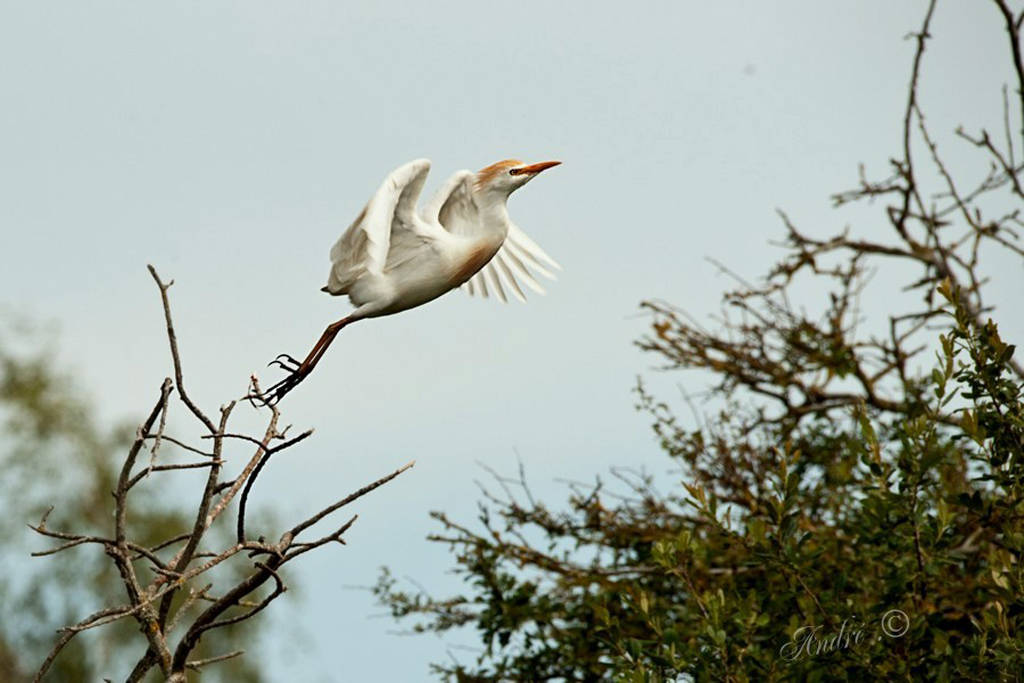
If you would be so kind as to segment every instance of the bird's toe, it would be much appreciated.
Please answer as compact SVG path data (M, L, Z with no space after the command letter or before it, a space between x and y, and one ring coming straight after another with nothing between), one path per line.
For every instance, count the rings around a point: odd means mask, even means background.
M294 373L298 371L301 365L300 361L285 353L281 353L267 365L270 366L276 366L286 371Z

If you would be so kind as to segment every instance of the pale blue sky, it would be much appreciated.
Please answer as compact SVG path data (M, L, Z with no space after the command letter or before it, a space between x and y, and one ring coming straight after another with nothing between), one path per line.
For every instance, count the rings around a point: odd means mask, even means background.
M720 292L732 285L703 260L710 255L750 278L761 274L780 252L767 244L783 235L774 208L784 207L799 225L822 236L857 218L867 233L883 230L879 210L833 212L828 195L855 185L858 162L879 178L898 149L912 45L902 37L919 26L925 2L558 3L518 0L511 2L259 3L2 3L0 11L0 305L58 325L61 359L75 372L105 419L135 418L149 405L169 365L157 296L144 264L179 282L172 292L190 391L209 410L245 391L246 379L282 350L301 355L348 305L323 294L329 247L391 169L414 157L434 160L428 192L452 172L509 157L564 161L511 199L513 219L566 268L547 296L505 306L455 293L423 308L347 328L318 369L283 405L289 422L318 429L306 446L270 464L251 503L276 508L284 520L311 511L414 458L418 467L360 504L348 547L324 549L289 568L296 590L274 605L277 634L266 648L278 681L425 681L428 662L446 659L444 641L398 637L367 595L343 587L371 583L382 563L442 591L454 588L446 553L424 540L433 508L469 522L477 501L478 461L512 472L518 451L538 491L551 501L565 497L557 478L590 479L615 464L667 470L630 391L640 373L666 398L674 397L679 376L658 376L632 343L647 327L636 308L642 298L667 298L701 317L716 309ZM937 10L921 97L931 124L952 160L974 158L949 133L960 122L1001 131L1000 85L1008 79L999 17L989 3L945 2ZM1019 262L994 265L996 300L1011 305L1024 282ZM882 290L866 300L883 314L891 294Z

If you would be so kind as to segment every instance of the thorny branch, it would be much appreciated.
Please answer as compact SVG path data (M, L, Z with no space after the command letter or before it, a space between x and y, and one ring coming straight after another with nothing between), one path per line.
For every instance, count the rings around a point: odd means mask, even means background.
M288 589L280 570L290 559L333 542L344 544L343 536L355 521L355 516L319 540L299 541L301 534L328 516L397 477L416 463L409 463L295 524L274 543L248 540L245 531L246 501L256 478L271 455L293 447L313 434L311 429L289 440L279 428L280 412L271 406L267 427L261 438L228 431L236 401L223 406L215 424L186 393L177 337L173 323L168 292L173 282L164 282L152 266L148 268L160 292L175 378L163 380L157 401L139 428L127 453L114 490L113 528L108 536L52 530L46 525L52 506L32 530L61 544L32 554L36 556L54 555L70 548L88 544L99 545L117 568L127 595L127 603L104 608L65 628L32 680L41 681L60 652L78 633L128 618L135 619L146 639L146 648L127 680L140 682L153 667L158 667L167 681L184 683L186 669L195 670L243 655L241 650L199 659L192 657L204 633L255 617ZM131 494L150 479L181 470L207 470L192 528L148 546L130 539ZM189 445L186 440L164 433L174 391L212 444L209 451ZM222 550L200 552L201 544L212 542L209 533L239 491L242 495L238 513L236 543ZM255 445L255 452L234 479L223 482L221 478L225 463L225 444L231 439ZM243 562L246 554L252 559L244 578L212 592L217 585L231 581L209 572L229 562ZM157 463L163 443L173 444L183 452L204 458L199 461ZM139 468L140 454L150 444L149 461ZM273 590L261 596L258 591L270 581ZM174 601L183 590L186 594L185 600Z

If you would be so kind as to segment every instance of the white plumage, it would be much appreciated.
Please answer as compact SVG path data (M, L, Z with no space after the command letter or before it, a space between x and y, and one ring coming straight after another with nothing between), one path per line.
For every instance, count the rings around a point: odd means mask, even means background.
M360 214L331 249L331 268L324 291L336 296L347 295L356 309L329 327L302 363L283 353L275 362L292 373L261 396L264 401L276 402L308 375L339 331L348 324L360 319L393 314L428 302L461 285L468 293L507 300L507 293L525 302L522 284L540 294L544 291L531 270L553 280L560 266L509 219L506 203L509 196L539 173L560 163L550 162L528 165L516 160L501 161L474 173L466 171L455 172L419 210L417 204L431 166L429 160L419 159L399 167L388 176Z

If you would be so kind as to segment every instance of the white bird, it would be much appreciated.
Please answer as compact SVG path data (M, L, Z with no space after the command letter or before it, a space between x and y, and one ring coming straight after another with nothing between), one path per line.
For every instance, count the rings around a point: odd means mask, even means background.
M506 203L510 195L544 170L560 164L557 160L528 165L516 160L500 161L476 173L466 170L454 173L421 209L416 206L431 165L427 159L409 162L391 173L330 251L331 267L327 285L321 290L335 296L347 295L356 310L329 326L302 363L283 353L274 362L291 373L259 397L266 402L276 402L308 376L341 329L356 320L393 314L427 303L460 286L472 294L479 292L485 299L492 292L503 302L507 300L506 291L525 303L521 283L541 294L544 290L529 269L552 279L560 266L509 219Z

